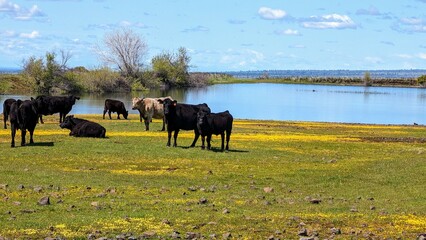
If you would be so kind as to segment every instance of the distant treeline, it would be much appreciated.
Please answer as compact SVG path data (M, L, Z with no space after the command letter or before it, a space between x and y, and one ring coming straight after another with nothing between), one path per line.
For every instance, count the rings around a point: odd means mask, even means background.
M372 78L377 79L383 78L384 79L398 79L417 78L423 75L426 75L426 69L411 69L409 70L271 70L249 71L232 71L222 72L232 76L236 78L246 78L250 79L257 78L294 78L292 77L301 78L305 77L308 78L360 78L364 77L365 73L368 72Z

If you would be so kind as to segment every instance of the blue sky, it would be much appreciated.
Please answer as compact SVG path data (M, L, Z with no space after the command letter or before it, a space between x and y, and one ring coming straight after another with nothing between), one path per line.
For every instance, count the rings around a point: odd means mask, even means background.
M211 1L189 0L58 0L0 0L0 67L19 67L23 59L33 56L42 57L48 51L67 50L73 55L69 62L70 67L81 66L92 69L102 65L94 49L96 45L101 45L105 34L121 28L128 28L142 37L148 45L148 54L145 60L147 67L152 57L164 51L176 51L180 47L187 48L191 57L192 71L228 71L232 70L303 69L331 70L338 69L365 70L388 69L426 69L426 0L360 0L354 1L332 0L323 1L313 0L273 0L255 1L219 0Z

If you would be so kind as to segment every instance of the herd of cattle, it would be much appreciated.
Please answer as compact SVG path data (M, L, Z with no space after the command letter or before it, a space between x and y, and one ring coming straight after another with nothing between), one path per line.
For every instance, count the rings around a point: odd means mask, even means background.
M132 105L132 110L139 110L140 122L144 121L146 131L149 131L149 125L153 118L159 119L163 119L162 131L167 127L168 137L167 146L171 146L171 136L174 131L174 138L173 147L177 147L177 138L180 130L194 130L194 139L190 147L194 147L200 135L202 139L202 149L205 149L205 139L207 136L207 149L211 149L211 138L213 134L221 136L222 143L221 150L229 150L229 142L232 129L233 117L228 111L213 114L206 103L196 105L179 103L170 97L163 97L161 98L133 98ZM59 126L70 130L70 136L81 137L90 137L105 138L106 134L106 129L98 123L90 121L84 119L76 118L72 115L67 116L76 102L80 98L72 95L70 96L40 96L26 100L6 99L3 104L4 128L7 129L7 121L9 118L11 129L11 147L15 147L15 135L17 130L21 130L21 146L25 146L26 131L28 130L30 134L30 143L34 143L33 138L34 130L38 122L43 123L42 116L59 113ZM127 120L128 113L123 102L111 99L106 99L103 114L103 120L107 112L111 120L111 112L116 113L119 120L121 115ZM225 145L225 132L226 134L226 148Z

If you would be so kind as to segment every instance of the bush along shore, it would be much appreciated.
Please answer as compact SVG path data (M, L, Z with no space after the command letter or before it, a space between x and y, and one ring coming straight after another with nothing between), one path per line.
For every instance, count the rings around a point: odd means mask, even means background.
M18 239L84 239L111 238L122 239L155 238L168 239L176 238L187 239L217 238L222 239L298 239L302 238L377 239L415 239L425 233L426 226L425 183L426 130L425 126L400 126L274 121L235 120L228 153L220 151L220 136L213 136L212 150L201 150L201 141L193 148L188 148L193 139L193 131L183 131L179 134L178 147L166 147L167 133L159 131L162 125L161 120L154 120L150 131L146 131L136 114L130 114L128 120L102 119L102 114L75 116L99 123L107 129L106 138L102 139L70 137L68 131L58 127L59 115L46 116L44 124L37 125L34 135L34 144L10 149L10 129L0 129L0 238Z
M157 72L147 71L139 74L138 77L133 78L123 77L119 73L106 68L94 70L87 70L83 68L75 68L71 70L58 73L50 79L41 80L24 72L13 74L8 73L0 74L0 94L13 94L27 92L46 94L92 93L125 92L174 87L175 88L201 87L216 84L247 83L272 83L295 84L313 84L336 85L373 86L414 87L426 87L426 76L422 76L418 78L372 78L367 75L363 77L356 78L344 77L273 77L263 76L255 78L238 78L225 73L208 73L198 72L188 73L183 82L177 78L168 79L167 77L160 78Z

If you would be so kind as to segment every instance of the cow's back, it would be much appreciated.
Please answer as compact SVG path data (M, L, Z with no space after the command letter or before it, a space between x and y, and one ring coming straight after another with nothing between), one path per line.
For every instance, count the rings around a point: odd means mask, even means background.
M104 127L97 123L90 121L85 120L79 123L73 128L70 135L78 137L88 137L105 138L106 130Z
M106 99L105 102L105 109L107 109L113 112L121 112L125 111L125 107L123 102L116 100L110 99Z
M220 134L224 132L225 131L231 131L232 129L233 120L233 116L227 111L219 113L212 113L207 116L207 121L210 126L213 135L214 134Z
M75 103L75 97L71 96L39 96L35 99L37 99L42 102L39 106L40 113L46 115L52 114L60 112L61 113L67 113L71 111L72 107Z
M201 110L210 112L210 108L208 108L207 104L192 105L190 104L177 104L176 107L176 122L175 120L176 126L180 129L189 130L196 129L197 125L197 112Z

